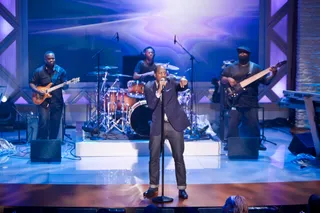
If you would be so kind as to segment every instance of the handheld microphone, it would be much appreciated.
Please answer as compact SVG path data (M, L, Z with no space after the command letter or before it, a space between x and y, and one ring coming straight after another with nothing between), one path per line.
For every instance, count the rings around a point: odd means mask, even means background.
M174 35L174 44L176 44L177 40L176 39L176 35Z
M119 34L120 33L116 32L116 39L118 43L119 41Z
M166 82L166 78L161 78L160 81L162 82ZM165 85L163 85L162 88L163 90L165 87Z

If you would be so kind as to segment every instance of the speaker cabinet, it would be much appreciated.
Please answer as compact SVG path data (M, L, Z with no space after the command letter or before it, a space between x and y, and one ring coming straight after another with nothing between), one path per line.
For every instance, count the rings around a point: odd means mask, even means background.
M288 148L290 152L291 152L295 155L302 153L309 154L316 156L315 148L314 145L311 133L309 132L305 133L299 134L295 134Z
M258 137L230 137L232 138L228 138L228 158L233 159L257 159L259 155L259 148L260 142Z
M31 162L61 162L61 140L32 140L31 143L31 155L30 153Z

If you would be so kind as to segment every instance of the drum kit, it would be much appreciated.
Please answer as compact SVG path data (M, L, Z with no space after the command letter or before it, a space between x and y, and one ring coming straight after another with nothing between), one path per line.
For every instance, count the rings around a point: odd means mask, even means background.
M119 78L131 78L134 76L121 74L115 74L111 71L118 68L114 66L101 66L99 74L102 78L102 85L100 89L100 100L101 106L97 106L100 111L99 129L104 129L106 134L112 130L115 129L125 134L136 134L142 137L149 137L150 125L152 117L152 112L148 107L145 98L144 91L145 83L138 80L129 80L127 83L126 88L121 88L119 82ZM190 90L179 92L178 100L187 114L190 112L190 104L191 94ZM172 65L165 64L167 67L168 71L173 70L179 70L179 68ZM99 76L97 71L87 73L90 76ZM182 77L172 74L169 75L179 80ZM112 77L116 78L113 82L107 80ZM95 118L91 118L91 120L95 120Z

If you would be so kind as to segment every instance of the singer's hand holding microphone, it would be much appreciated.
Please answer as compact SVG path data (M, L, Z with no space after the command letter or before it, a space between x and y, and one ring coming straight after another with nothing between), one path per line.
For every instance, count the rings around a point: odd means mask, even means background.
M167 82L166 78L161 78L159 82L159 86L158 91L161 92L165 87L167 83Z

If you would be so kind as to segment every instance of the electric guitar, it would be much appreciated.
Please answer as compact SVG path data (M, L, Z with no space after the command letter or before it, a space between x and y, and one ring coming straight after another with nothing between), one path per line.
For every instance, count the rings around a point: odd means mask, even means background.
M270 67L238 83L232 87L230 85L226 88L227 98L229 103L227 104L230 106L234 105L239 95L247 89L245 87L254 82L258 80L271 72L269 69L272 67ZM287 63L286 59L285 61L278 62L275 66L272 66L277 69Z
M32 96L32 100L34 104L39 105L43 103L47 98L51 98L53 96L49 93L64 86L73 83L77 83L80 81L80 77L76 78L74 78L70 80L60 84L53 87L51 87L53 83L50 83L46 86L37 86L37 89L46 93L44 95L34 92L33 92Z

